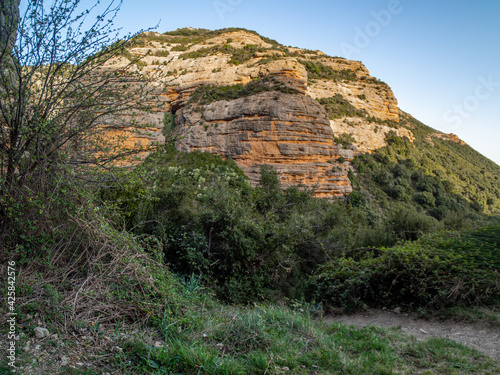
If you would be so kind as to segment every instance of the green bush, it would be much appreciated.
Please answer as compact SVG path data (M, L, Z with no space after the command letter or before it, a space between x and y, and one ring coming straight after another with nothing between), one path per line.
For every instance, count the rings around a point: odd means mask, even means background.
M343 145L345 147L347 147L356 142L355 138L350 134L348 133L343 133L338 136L339 137L334 136L334 139L335 143Z
M230 301L247 302L284 296L300 298L306 277L328 259L336 258L350 249L361 246L387 244L388 238L376 234L385 232L371 226L376 224L377 212L354 207L347 202L333 202L312 198L312 192L298 187L282 190L276 170L263 165L259 185L253 189L235 163L207 153L182 153L169 148L150 156L131 176L130 180L114 190L107 189L102 196L107 202L113 202L128 228L138 235L155 237L162 243L165 260L175 272L182 274L202 274L204 282L211 285L220 297Z
M340 94L337 94L333 97L327 98L323 98L318 100L320 104L324 106L328 114L330 119L335 119L345 117L363 117L367 116L367 112L364 110L360 110L356 108L347 100Z
M340 258L325 265L311 280L310 284L312 299L331 309L356 310L365 306L382 307L409 306L413 309L420 307L436 309L452 306L499 303L500 276L496 270L486 268L481 261L465 253L459 248L449 244L445 249L436 247L436 242L440 241L439 236L425 242L409 243L393 248L372 249L355 258ZM498 243L499 237L497 232L495 242ZM476 256L484 252L476 250Z
M396 237L405 240L416 240L424 234L434 231L440 227L440 223L432 217L427 215L423 212L419 212L411 206L399 206L392 214L389 218L389 228L395 233Z
M222 100L232 100L257 94L263 92L276 91L289 94L294 94L296 91L287 87L286 85L271 77L265 77L265 78L254 80L245 85L239 84L227 86L200 86L191 94L190 103L197 103L203 105Z
M153 55L157 57L168 57L170 53L169 52L168 50L157 50L159 51L155 51Z
M346 69L342 70L336 70L317 61L305 60L299 59L298 61L305 67L308 73L308 78L313 80L318 79L322 79L333 80L334 82L341 81L355 81L358 79L356 74L354 71Z
M413 198L415 202L416 202L420 205L425 208L431 208L435 207L436 203L436 200L432 193L431 193L427 191L423 191L425 192L421 192L414 194Z

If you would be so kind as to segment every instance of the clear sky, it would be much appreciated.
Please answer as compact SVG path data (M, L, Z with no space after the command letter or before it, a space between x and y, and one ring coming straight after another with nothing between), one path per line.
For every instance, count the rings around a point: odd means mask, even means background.
M340 56L362 61L372 75L388 83L393 90L401 108L426 124L447 133L454 133L490 159L500 165L500 1L496 0L368 0L172 0L124 0L123 6L114 24L125 32L133 32L158 25L156 31L161 32L189 26L197 28L217 29L227 27L242 27L256 31L285 45L320 50L332 56ZM82 0L82 5L93 4L94 0Z

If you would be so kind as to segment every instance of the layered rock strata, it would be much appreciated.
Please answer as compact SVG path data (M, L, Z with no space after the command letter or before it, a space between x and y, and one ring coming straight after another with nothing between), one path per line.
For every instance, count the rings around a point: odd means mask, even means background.
M313 99L305 95L274 92L265 92L248 97L229 101L218 101L197 109L185 108L177 113L176 119L179 135L178 148L187 151L205 151L233 158L244 171L252 183L256 184L259 179L260 167L265 164L275 167L284 187L300 184L315 188L316 197L328 197L350 193L352 189L347 175L348 167L331 165L341 156L339 148L335 143L325 110Z
M194 29L185 29L185 34L169 35L149 32L140 36L139 41L129 49L130 56L141 59L136 69L146 75L160 74L161 78L153 80L157 87L159 103L147 119L150 131L147 136L134 134L128 141L128 146L162 141L163 113L174 113L178 149L189 151L207 151L234 159L255 185L258 181L260 168L264 163L273 166L279 173L283 187L300 184L315 189L317 197L329 197L346 194L352 190L347 174L352 167L350 161L358 152L371 152L385 145L385 136L390 130L414 140L410 129L397 125L400 119L397 101L388 85L372 77L362 63L325 55L321 52L281 46L252 32L241 30L198 35ZM206 104L194 103L191 95L201 86L218 86L243 85L267 77L271 77L294 92L269 91L230 100L221 100ZM362 117L341 117L330 120L325 110L315 99L335 97L339 93L350 105L366 114ZM356 142L348 148L335 144L335 137L343 133L349 133ZM128 60L124 58L112 62L115 67L126 64Z

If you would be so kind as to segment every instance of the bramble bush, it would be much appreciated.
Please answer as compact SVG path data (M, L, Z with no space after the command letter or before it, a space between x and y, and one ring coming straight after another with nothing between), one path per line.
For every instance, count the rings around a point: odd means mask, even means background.
M167 146L163 151L153 154L119 186L103 189L102 198L107 202L113 202L118 213L116 222L119 227L123 225L137 235L153 236L161 241L165 261L176 273L188 275L194 274L203 275L204 281L214 287L219 296L227 300L242 302L274 298L285 295L300 298L306 276L329 258L336 258L349 248L358 246L387 244L387 239L374 235L379 229L371 229L366 213L347 202L332 202L313 198L312 191L295 187L282 191L276 171L270 167L262 166L260 184L254 188L234 162L208 153L184 153Z
M421 307L433 309L456 306L489 305L500 303L500 275L498 271L499 258L497 252L478 250L483 246L493 249L500 241L499 225L485 228L463 235L438 234L415 242L410 242L391 248L370 249L356 257L343 257L323 265L310 280L310 288L312 299L317 303L321 302L327 309L356 310L366 306L383 307L405 306L413 309ZM490 261L493 256L496 260L496 265L492 266L486 260Z
M315 293L306 290L306 280L324 273L324 264L340 264L350 257L364 260L347 275L333 274L326 283L317 286L320 297L327 284L346 278L359 290L357 274L368 277L365 287L383 279L385 260L390 258L392 263L402 262L404 252L389 248L401 241L413 241L462 219L448 215L440 222L419 204L411 199L412 192L429 185L437 196L436 202L462 202L449 195L436 178L426 180L426 184L416 185L425 178L414 171L409 162L393 163L389 158L365 157L365 174L372 173L377 176L375 186L383 186L371 191L358 187L347 200L330 201L313 197L313 192L299 187L282 190L276 170L263 165L259 184L253 188L235 162L207 153L184 153L169 146L158 152L151 154L143 164L124 176L125 181L118 185L110 184L101 194L102 200L116 207L115 220L117 227L124 227L136 235L157 240L165 263L176 273L182 275L198 275L204 284L212 287L218 297L230 302L247 303L258 300L273 300L285 297L300 299ZM398 202L383 190L395 182L405 189L405 195ZM455 263L436 262L432 259L426 263L422 272L426 275ZM372 246L385 248L387 255L369 258ZM416 262L424 252L419 251L410 252ZM351 301L344 305L360 306ZM376 200L382 200L383 204L375 205ZM408 279L413 283L419 288L414 279ZM439 288L431 283L429 288Z

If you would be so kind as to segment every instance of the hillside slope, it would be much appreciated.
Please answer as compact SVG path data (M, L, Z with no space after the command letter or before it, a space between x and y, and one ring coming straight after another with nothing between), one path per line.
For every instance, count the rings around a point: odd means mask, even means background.
M342 196L353 192L348 173L354 169L352 161L356 155L367 152L372 153L386 146L388 135L407 139L415 145L414 155L423 172L451 182L453 191L491 211L500 209L500 192L498 186L500 167L473 150L456 136L442 133L427 127L399 109L393 93L387 84L373 77L361 62L327 56L323 52L287 47L245 29L225 29L215 31L187 28L161 34L152 32L142 33L132 40L121 61L113 61L115 67L133 60L143 74L162 74L156 81L160 102L146 120L152 132L145 138L147 143L175 138L177 149L187 151L206 151L234 159L255 186L258 182L260 166L267 164L277 169L283 187L301 184L314 189L317 197ZM144 144L144 140L137 138L128 143Z

